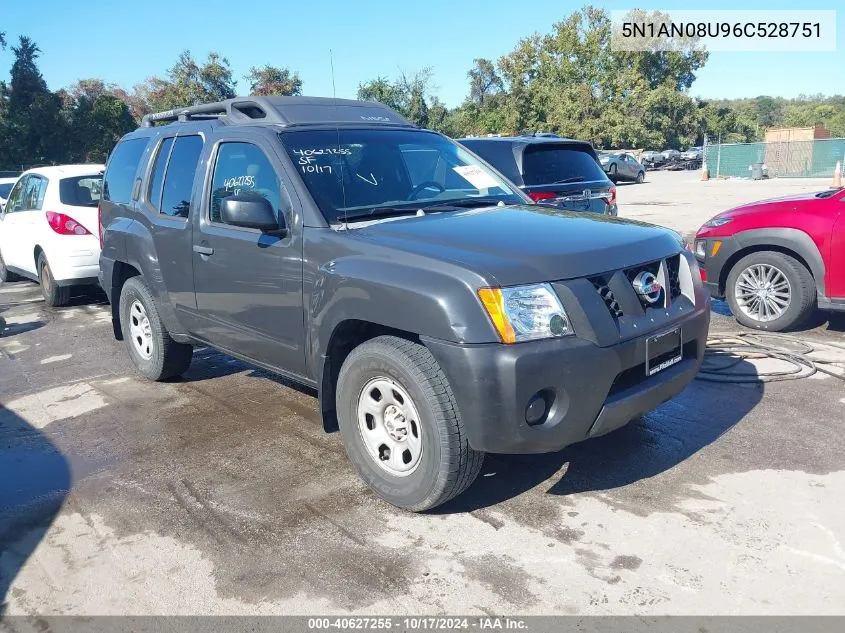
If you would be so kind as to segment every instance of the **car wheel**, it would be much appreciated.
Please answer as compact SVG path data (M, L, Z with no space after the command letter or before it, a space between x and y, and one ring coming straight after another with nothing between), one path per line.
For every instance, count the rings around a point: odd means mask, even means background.
M183 374L190 366L193 350L191 345L178 343L172 339L161 320L151 293L141 277L136 276L127 280L121 290L119 306L121 328L132 361L138 374L149 380L158 381Z
M644 181L644 171L639 171L636 177L636 183L641 185Z
M38 258L37 267L41 292L46 304L52 307L66 306L70 299L70 287L57 285L53 276L45 255L42 251Z
M0 283L8 283L15 282L21 280L21 277L16 274L9 271L6 267L1 252L0 253Z
M364 343L353 350L342 365L337 384L337 406L339 426L350 459L359 475L379 497L399 507L413 511L423 511L442 504L462 492L475 480L482 466L484 454L470 448L452 391L440 367L427 348L417 343L391 336L381 336Z
M725 293L733 314L739 323L752 328L770 331L780 331L801 325L815 309L816 289L814 280L808 269L796 259L783 253L772 251L760 251L748 255L735 264L728 275Z
M608 172L608 176L613 183L617 182L617 166L614 164L610 164Z

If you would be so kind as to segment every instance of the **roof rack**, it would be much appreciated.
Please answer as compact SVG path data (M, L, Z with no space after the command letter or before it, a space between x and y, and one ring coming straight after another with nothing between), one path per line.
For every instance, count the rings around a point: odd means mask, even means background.
M145 115L142 119L142 127L152 127L157 123L219 119L230 125L264 123L283 126L310 125L337 123L360 123L407 127L415 126L394 111L381 103L329 98L288 96L262 97L235 97L224 101L181 108Z

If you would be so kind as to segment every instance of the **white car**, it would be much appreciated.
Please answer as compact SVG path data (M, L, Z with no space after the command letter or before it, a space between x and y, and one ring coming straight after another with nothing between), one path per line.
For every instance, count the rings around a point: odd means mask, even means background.
M12 178L0 178L0 210L4 208L10 192L13 186L18 179L16 176Z
M23 173L10 192L6 206L0 214L0 282L14 281L21 277L39 282L46 303L51 306L65 305L69 300L71 287L98 283L99 259L100 251L98 206L102 188L103 165L90 164L35 168Z

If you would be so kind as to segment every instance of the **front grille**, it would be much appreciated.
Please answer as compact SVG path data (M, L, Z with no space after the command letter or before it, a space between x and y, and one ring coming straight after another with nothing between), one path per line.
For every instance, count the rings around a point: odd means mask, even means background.
M680 270L680 254L667 259L666 261L670 293L670 297L673 299L681 295Z
M611 315L617 320L625 314L631 315L638 313L637 304L647 312L653 309L665 309L667 296L672 303L683 294L680 281L682 255L676 254L664 260L657 260L620 270L608 272L598 276L589 277L589 280L601 297ZM658 301L651 303L634 291L633 284L636 278L644 272L653 274L665 287ZM661 267L665 263L665 276L661 274Z
M605 303L605 304L613 317L618 318L622 316L623 312L612 291L608 285L607 279L602 276L591 277L590 280Z

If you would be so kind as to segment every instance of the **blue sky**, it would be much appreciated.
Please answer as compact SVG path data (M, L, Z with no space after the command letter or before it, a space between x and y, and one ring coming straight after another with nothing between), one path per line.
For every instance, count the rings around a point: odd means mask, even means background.
M358 83L377 76L395 77L400 69L410 73L431 65L438 94L450 107L461 102L468 92L466 73L475 57L497 58L513 49L517 40L534 32L549 32L552 24L583 5L579 2L547 0L428 0L424 2L349 1L231 0L145 0L138 2L91 0L76 4L61 0L41 0L35 12L18 2L3 12L0 27L13 43L21 33L31 36L41 48L40 68L50 88L57 89L84 77L97 77L128 87L154 74L163 74L183 49L190 49L197 59L214 49L229 58L238 81L239 94L249 91L243 76L251 65L278 64L301 72L305 94L320 96L332 95L329 49L333 49L338 97L354 97ZM714 52L692 88L692 95L710 98L768 95L791 97L804 94L845 92L842 81L845 70L845 8L837 13L837 53L774 53ZM795 1L747 0L740 2L710 2L694 7L690 2L619 3L602 4L594 0L596 5L611 9L646 8L657 9L795 9ZM0 69L11 66L10 49L0 54ZM830 0L806 8L834 10L838 6Z

